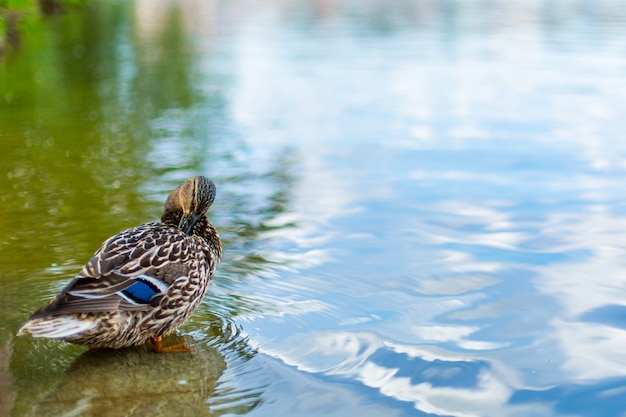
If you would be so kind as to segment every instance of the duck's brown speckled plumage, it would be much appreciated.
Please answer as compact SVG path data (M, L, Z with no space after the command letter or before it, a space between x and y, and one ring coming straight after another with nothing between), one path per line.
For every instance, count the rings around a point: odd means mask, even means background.
M140 344L173 331L188 318L203 299L221 256L221 246L218 233L205 214L215 198L215 185L204 176L188 180L171 193L166 202L161 222L149 223L123 231L105 241L76 277L50 303L33 314L18 334L30 333L34 336L60 339L93 347L120 348Z

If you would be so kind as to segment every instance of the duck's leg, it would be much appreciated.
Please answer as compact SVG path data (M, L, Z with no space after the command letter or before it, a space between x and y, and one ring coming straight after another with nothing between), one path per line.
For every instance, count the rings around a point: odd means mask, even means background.
M156 336L151 338L155 352L160 353L177 353L190 352L196 349L187 344L186 341L169 346L163 346L162 340L162 336Z

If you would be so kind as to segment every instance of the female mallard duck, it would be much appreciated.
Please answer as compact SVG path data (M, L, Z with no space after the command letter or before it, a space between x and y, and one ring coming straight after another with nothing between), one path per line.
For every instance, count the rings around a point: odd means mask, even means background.
M29 333L36 337L59 339L96 348L123 348L152 341L156 351L179 351L173 347L169 349L162 346L162 336L173 331L189 317L204 297L221 255L221 245L217 231L205 215L215 199L216 190L214 183L205 177L200 176L188 180L175 189L167 198L161 220L125 230L106 240L80 272L48 305L35 312L19 331L18 335Z

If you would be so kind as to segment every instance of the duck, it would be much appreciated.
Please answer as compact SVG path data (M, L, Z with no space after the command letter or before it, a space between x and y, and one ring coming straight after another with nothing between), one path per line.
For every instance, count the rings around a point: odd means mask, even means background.
M72 280L48 304L34 312L19 330L18 335L30 334L34 337L60 340L93 348L120 349L152 342L155 352L177 352L190 350L189 346L164 346L163 337L173 332L189 318L202 301L211 283L222 254L222 248L218 232L206 215L215 199L216 189L214 182L203 176L197 176L182 183L167 197L160 221L147 223L124 230L106 240Z

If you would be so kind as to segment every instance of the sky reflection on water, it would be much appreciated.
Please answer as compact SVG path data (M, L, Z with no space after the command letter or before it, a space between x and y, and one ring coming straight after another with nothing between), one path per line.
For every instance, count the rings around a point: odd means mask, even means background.
M299 309L256 318L245 326L250 341L261 352L305 372L360 384L428 413L443 415L553 415L557 414L618 415L626 409L600 399L587 406L573 405L569 390L588 391L587 399L609 397L624 388L624 327L618 306L623 306L623 201L624 147L620 137L625 100L615 89L625 61L614 53L624 45L616 36L624 30L601 19L603 14L624 22L624 8L615 2L585 3L595 14L560 1L551 8L558 18L544 26L542 9L531 4L495 2L492 7L512 19L502 28L480 9L454 2L452 20L431 19L441 32L405 21L383 33L363 31L363 21L345 12L296 30L254 19L240 37L240 83L234 88L233 115L250 133L245 139L263 153L268 143L297 147L299 184L290 215L303 225L285 238L303 254L318 246L324 249L320 262L280 276L280 284L255 287L261 294L296 301ZM436 36L462 27L444 41ZM431 18L447 14L433 6ZM487 23L490 30L481 31L475 23ZM423 32L434 36L418 42ZM607 394L602 381L611 381Z
M95 178L86 189L110 190L115 208L91 207L103 234L106 222L146 221L174 184L197 172L213 177L220 188L212 214L227 248L215 286L192 321L181 329L206 356L216 354L225 364L213 391L204 393L210 414L297 415L604 416L622 416L626 410L620 399L626 387L625 212L626 143L623 138L626 97L618 87L624 74L626 7L618 1L519 1L485 2L437 1L297 2L146 2L98 4L119 37L110 66L114 75L92 88L104 102L95 111L91 134L117 153L87 154L111 179ZM59 267L34 270L35 282L53 281L38 292L52 294L56 280L83 258L58 249ZM71 216L54 216L57 236L77 232ZM75 350L53 346L61 370L75 359ZM23 362L12 367L23 397L28 378ZM40 343L30 345L35 369L42 369L45 356ZM14 278L4 297L12 300L29 285ZM178 65L169 71L167 55L175 52ZM79 247L87 255L88 241L101 238L84 236ZM18 182L21 166L11 170L10 181ZM41 191L32 185L33 194L55 195L56 189ZM51 148L61 154L60 136ZM121 170L106 167L109 156ZM135 193L119 185L138 185ZM69 207L82 208L70 199Z

